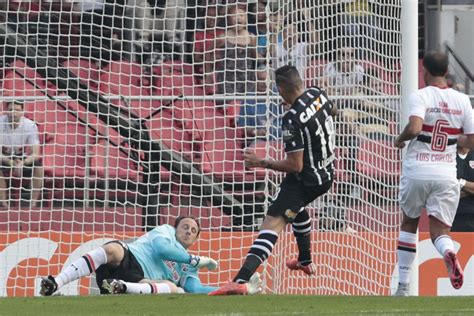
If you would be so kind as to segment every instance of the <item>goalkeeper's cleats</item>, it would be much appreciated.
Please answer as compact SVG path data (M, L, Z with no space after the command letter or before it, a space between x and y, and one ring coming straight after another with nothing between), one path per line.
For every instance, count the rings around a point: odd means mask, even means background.
M311 263L307 265L303 265L296 259L289 259L286 264L289 269L292 270L299 270L303 271L306 275L312 275L316 273L316 266L312 263Z
M41 281L41 285L40 294L43 296L50 296L57 291L58 287L56 282L54 278L50 275L46 276L48 277L42 279Z
M463 283L463 271L456 255L453 251L449 250L445 252L444 259L448 272L449 277L452 285L454 289L459 289L462 287Z
M409 283L398 283L398 286L397 290L394 294L394 296L409 296L409 291L410 287Z
M126 285L121 280L111 279L107 279L102 281L102 288L109 294L124 294L126 291Z
M262 282L261 278L259 273L255 273L250 279L248 283L239 283L231 281L219 288L213 291L208 294L209 296L226 295L249 295L261 293L263 291Z

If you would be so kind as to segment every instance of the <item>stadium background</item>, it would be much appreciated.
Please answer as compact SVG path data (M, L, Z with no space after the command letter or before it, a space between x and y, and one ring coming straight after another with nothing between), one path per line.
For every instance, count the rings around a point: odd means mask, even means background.
M282 155L276 122L281 114L275 108L279 101L272 89L271 72L279 63L290 61L302 66L306 84L326 85L345 113L338 122L337 178L332 193L312 206L314 230L313 247L318 269L317 277L309 279L288 273L284 267L285 258L297 251L289 232L281 238L274 257L263 269L268 292L286 294L366 294L389 295L394 283L395 246L399 215L396 199L400 160L398 152L392 149L391 142L399 130L400 116L401 41L400 36L401 1L272 1L263 9L254 1L115 1L87 1L78 6L66 1L2 1L0 36L2 55L0 81L3 101L17 99L25 101L25 115L35 121L39 128L45 174L42 204L38 207L30 204L28 184L12 178L9 191L10 206L0 210L0 296L37 296L39 278L50 273L56 274L66 262L111 238L133 238L158 224L171 223L178 215L191 214L200 219L204 232L200 242L194 249L199 254L212 256L220 261L220 271L203 274L203 280L222 285L236 271L260 222L267 202L265 196L273 193L281 175L262 170L246 171L241 160L243 147L253 147L262 156L276 158ZM441 48L449 51L453 84L461 84L472 95L472 40L472 9L466 1L446 1L442 11L435 3L419 1L419 59L426 49ZM420 295L451 294L442 275L431 276L442 264L429 243L420 254ZM246 29L260 37L259 20L266 30L257 47L265 52L254 56L248 47L231 56L224 31L229 31L240 9L247 19ZM461 263L466 266L466 275L474 275L472 235L461 234L454 238L460 242ZM336 61L360 66L343 71L353 82L335 80L333 84L323 81L332 74L329 66ZM266 105L259 127L264 133L255 135L246 128L249 120L258 116L242 110L259 103ZM63 294L88 294L96 291L88 278L64 288ZM318 43L300 53L301 59L278 47L285 40L295 47L302 43ZM209 7L215 7L215 25L206 30L206 13ZM474 280L468 279L460 294L474 295ZM353 46L352 55L340 56L341 45ZM426 241L426 234L420 234L420 241Z

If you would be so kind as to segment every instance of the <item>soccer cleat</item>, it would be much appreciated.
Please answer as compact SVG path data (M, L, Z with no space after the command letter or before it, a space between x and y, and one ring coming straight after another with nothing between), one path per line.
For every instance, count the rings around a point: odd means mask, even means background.
M452 285L454 289L459 289L462 287L463 283L463 271L456 255L453 251L449 250L445 251L444 260L447 268L449 277Z
M263 290L262 281L258 272L254 273L247 284L248 292L248 294L257 294L262 292Z
M306 275L312 275L316 273L316 268L314 264L312 263L311 263L308 265L303 265L296 259L291 259L287 261L286 266L291 270L299 270L303 271Z
M108 294L124 294L126 291L126 286L121 280L113 279L104 279L102 283L102 288L108 292Z
M230 281L228 283L221 287L207 294L210 296L227 295L244 295L249 294L249 291L248 284L244 283L238 283Z
M57 291L57 284L54 278L50 275L46 276L48 277L42 279L41 282L40 287L41 285L40 294L43 296L50 296Z
M394 296L409 296L409 291L410 287L409 283L398 283L398 286L397 290L394 294Z

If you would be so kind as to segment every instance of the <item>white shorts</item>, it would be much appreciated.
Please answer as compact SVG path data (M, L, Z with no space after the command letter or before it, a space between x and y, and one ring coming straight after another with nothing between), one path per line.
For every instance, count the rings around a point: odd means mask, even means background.
M401 176L399 200L400 206L405 215L411 218L417 218L421 216L422 210L425 206L428 215L433 216L448 226L452 226L460 198L460 185L456 179L450 180L428 180L412 179Z

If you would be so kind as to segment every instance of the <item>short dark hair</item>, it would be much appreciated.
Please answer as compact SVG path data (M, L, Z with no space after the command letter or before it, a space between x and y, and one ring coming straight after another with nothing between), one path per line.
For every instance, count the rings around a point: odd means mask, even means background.
M289 91L294 90L303 86L303 82L299 73L295 66L291 65L286 65L279 68L275 71L275 79L277 86L282 87L284 90Z
M6 107L8 108L15 105L20 105L24 110L24 102L20 100L14 100L6 102Z
M197 219L193 216L192 215L188 215L186 216L180 216L176 218L174 225L175 228L177 228L180 222L183 220L188 218L191 219L195 221L198 227L198 233L197 235L198 237L201 231L201 227L200 224Z
M446 75L448 71L448 55L439 51L433 51L429 52L424 56L423 63L424 68L433 76L442 77Z

